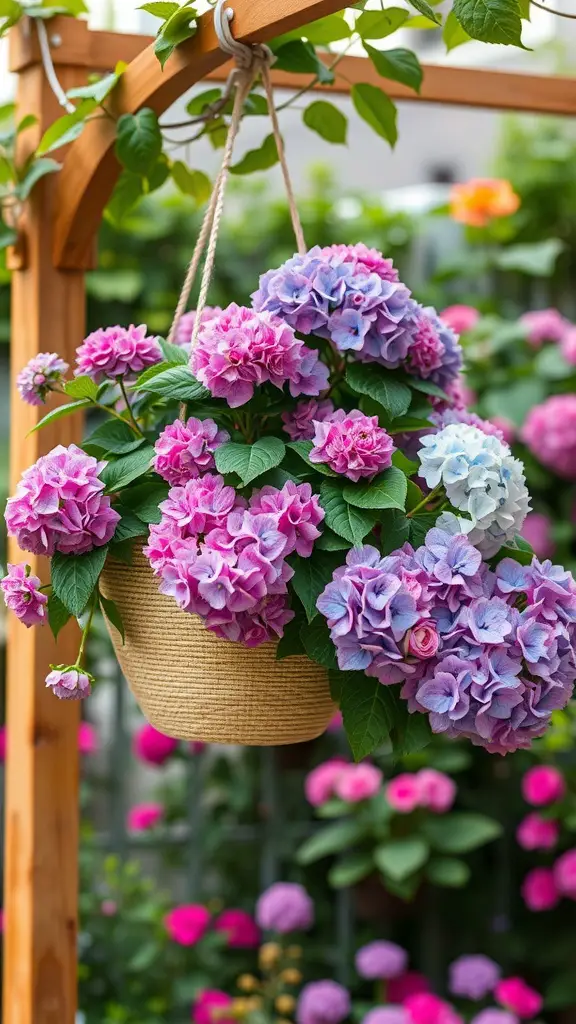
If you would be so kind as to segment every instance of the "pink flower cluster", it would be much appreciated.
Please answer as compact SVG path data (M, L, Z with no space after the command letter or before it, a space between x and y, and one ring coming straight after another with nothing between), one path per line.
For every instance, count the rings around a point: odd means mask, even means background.
M209 418L201 420L191 416L185 424L178 419L164 428L155 444L154 470L172 486L184 484L188 481L215 467L214 450L231 439L227 431L219 429L215 421Z
M302 394L317 396L328 385L328 368L318 359L318 351L309 349L296 337L293 329L277 317L267 312L259 312L233 303L219 315L202 325L197 344L191 356L191 369L200 382L206 386L213 396L225 399L231 408L242 406L253 397L255 387L268 382L281 390L287 382L292 398Z
M192 1008L192 1018L193 1024L237 1024L237 1018L233 1011L233 998L222 990L208 989L199 993Z
M272 931L282 934L288 934L294 931L305 931L312 927L314 920L314 905L312 899L302 885L296 883L278 882L271 886L261 894L257 902L255 915L257 924L263 931Z
M186 904L175 907L167 914L164 922L167 933L173 941L182 946L192 946L201 941L210 926L226 936L228 948L255 948L260 942L260 931L253 917L241 909L227 909L212 921L211 913L205 906L197 904Z
M446 813L452 806L456 796L456 785L452 779L444 773L432 768L426 768L414 773L402 773L391 780L386 787L386 798L388 802L398 813L407 814L419 807L424 807L436 813Z
M311 399L298 402L293 410L282 413L283 428L292 441L307 440L313 440L315 429L314 421L323 422L331 419L335 412L333 404L329 399L319 400Z
M363 478L371 478L390 467L395 446L388 432L379 426L377 416L367 416L357 409L347 413L339 409L327 420L314 422L313 447L309 456L311 462L327 464L334 472L344 475L355 482Z
M566 792L566 785L564 777L561 771L552 765L538 765L529 769L524 775L522 782L522 794L526 802L533 806L547 806L563 798Z
M159 766L165 763L174 753L178 746L178 740L172 737L167 736L156 729L151 725L145 722L134 735L133 744L133 753L140 760L150 765Z
M480 312L474 307L462 304L457 304L448 307L439 314L442 321L458 334L464 333L472 329L476 325L480 318Z
M5 516L9 535L15 537L20 548L38 554L53 555L56 551L66 554L80 554L105 544L112 538L120 516L110 505L110 497L103 495L105 485L97 476L107 464L87 455L74 444L66 448L60 444L23 473L14 496L8 499Z
M558 858L552 867L537 867L528 872L522 884L522 896L528 908L536 913L554 908L563 896L576 900L576 850L569 850ZM522 792L525 800L534 807L547 807L563 799L566 793L566 784L563 774L552 765L537 765L527 771L522 780ZM517 828L517 841L525 850L551 850L558 844L560 830L558 821L533 812L526 816Z
M232 487L226 486L222 477L208 473L170 491L168 499L161 504L162 518L160 524L151 527L148 544L144 550L155 572L161 578L160 591L172 597L184 611L202 616L207 627L222 638L254 646L283 635L284 626L294 617L287 603L287 583L294 573L285 559L293 552L308 558L320 531L316 528L325 516L309 484L295 484L289 480L281 490L267 486L253 493L248 508Z
M413 339L406 358L406 365L409 372L424 379L429 378L433 372L442 366L445 347L431 320L423 315L417 322L417 328L413 334Z
M319 807L328 802L331 798L336 797L348 803L358 803L372 797L380 790L383 779L382 772L371 763L364 763L351 765L342 759L336 758L320 764L309 773L305 781L305 790L306 798L312 806Z
M187 349L189 349L191 342L197 317L196 311L192 310L182 315L178 323L177 329L174 341L177 346ZM201 314L200 320L201 326L214 319L222 313L221 307L208 307L204 308Z
M41 581L38 577L32 574L31 567L25 563L18 564L8 564L8 573L0 582L0 587L2 591L6 605L25 626L43 625L47 619L46 612L47 596L40 591Z
M534 348L539 348L546 342L562 342L565 335L572 325L560 313L557 309L550 308L542 310L532 311L521 316L520 322L526 329L528 343Z
M535 456L544 466L568 480L576 480L576 395L572 394L550 396L547 400L531 409L521 432L521 438Z
M549 517L544 514L536 512L529 512L522 527L521 534L524 539L528 541L539 559L553 558L556 549L556 545L552 536L552 523Z
M136 833L140 833L149 831L155 828L162 821L164 814L164 809L161 803L154 802L135 805L129 810L127 817L127 827L129 832Z
M554 819L547 819L536 813L531 813L524 818L518 827L516 837L519 844L524 850L552 849L557 845L559 834L559 825Z
M135 326L131 325L127 328L117 326L101 328L90 334L76 351L77 357L75 375L87 375L97 382L107 378L113 380L121 377L132 380L145 369L162 361L162 351L156 338L147 335L147 325Z
M55 353L41 353L32 359L28 363L19 373L16 380L16 387L23 401L32 406L38 406L45 403L48 393L55 388L69 368L68 364Z
M531 1019L539 1013L543 1005L543 997L520 977L511 977L503 979L496 984L495 993L496 1001L502 1006L522 1019Z
M46 687L52 690L53 694L60 699L69 700L79 700L89 696L94 682L94 677L76 665L72 666L60 665L56 666L52 665L45 682Z
M570 849L557 858L552 867L537 867L528 872L522 884L522 895L528 909L534 912L546 911L555 908L563 897L576 901L576 849Z

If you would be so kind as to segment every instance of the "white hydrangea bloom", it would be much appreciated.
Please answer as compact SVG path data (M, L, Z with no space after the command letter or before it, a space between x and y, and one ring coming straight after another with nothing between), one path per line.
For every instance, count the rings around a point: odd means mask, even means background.
M494 436L488 436L475 426L467 424L450 424L435 434L422 436L421 441L422 447L418 454L421 464L420 474L431 489L443 483L448 498L453 507L467 514L472 522L459 518L459 522L471 541L485 556L490 557L520 531L530 507L522 463L511 455L510 447Z

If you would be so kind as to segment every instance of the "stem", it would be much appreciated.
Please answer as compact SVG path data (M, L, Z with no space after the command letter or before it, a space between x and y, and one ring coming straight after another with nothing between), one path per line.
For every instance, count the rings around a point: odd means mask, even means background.
M139 434L143 436L142 432L134 416L129 400L125 387L124 380L118 376L117 381L126 404L128 413L132 427Z
M442 491L442 485L438 484L429 494L424 497L422 501L415 506L411 511L407 513L407 518L411 518L420 510L431 503L434 499Z
M290 98L276 108L276 111L279 112L289 107L300 98L312 90L318 85L320 80L317 74L311 82L299 90ZM358 40L361 37L355 32L349 42L341 53L340 52L328 66L328 70L333 71L350 49Z
M87 622L83 630L79 649L75 665L75 667L80 668L89 631L90 630L98 598L98 590L95 589L92 604Z
M126 419L115 410L108 406L102 404L94 399L92 399L92 404L114 417L124 424L129 426L139 437L145 437L135 420L132 422Z

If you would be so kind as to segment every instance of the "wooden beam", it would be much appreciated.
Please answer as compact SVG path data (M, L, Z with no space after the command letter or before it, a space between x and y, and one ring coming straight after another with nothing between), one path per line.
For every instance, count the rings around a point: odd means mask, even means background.
M55 645L48 627L27 629L9 614L7 653L7 724L8 746L5 807L6 827L4 898L5 922L4 937L3 1024L75 1024L77 971L76 935L79 801L78 796L78 703L57 701L43 683L51 662L74 662L79 641L76 623L66 628ZM23 226L23 260L15 264L12 281L11 403L10 457L12 494L22 471L55 445L80 441L82 425L77 417L64 419L40 432L26 436L45 410L23 404L15 389L15 375L27 361L41 351L55 351L71 362L75 347L84 335L85 303L82 273L57 271L52 265L50 237L55 182L46 177L37 185L27 206ZM42 131L59 115L59 108L49 88L41 66L29 64L18 78L17 119L34 112L39 118L39 126L21 135L22 156L36 147ZM12 542L9 557L12 562L28 561L45 583L49 579L48 561L20 552ZM86 68L69 67L59 72L65 88L82 83Z

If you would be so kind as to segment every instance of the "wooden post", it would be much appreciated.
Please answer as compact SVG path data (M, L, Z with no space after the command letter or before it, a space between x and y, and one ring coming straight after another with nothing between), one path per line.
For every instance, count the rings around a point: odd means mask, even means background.
M76 970L78 830L78 702L60 702L44 687L49 662L75 662L79 635L75 624L65 628L55 645L48 627L27 629L12 616L8 616L6 828L3 1024L74 1024L76 1011ZM84 337L85 307L83 272L54 270L51 255L51 228L55 183L47 177L35 188L22 225L22 242L12 259L11 434L10 440L11 494L23 470L56 445L80 441L82 425L78 417L65 419L42 431L26 436L45 410L23 404L13 386L17 371L39 351L56 351L71 364L75 348ZM33 112L39 119L39 126L22 134L22 154L35 147L43 130L62 112L49 88L41 65L36 60L19 66L22 38L32 27L25 21L14 38L12 68L20 72L17 99L17 120ZM48 578L48 560L21 553L11 544L10 561L28 561L45 582ZM70 67L57 70L64 88L85 82L85 69ZM89 35L86 24L76 23L79 40Z

